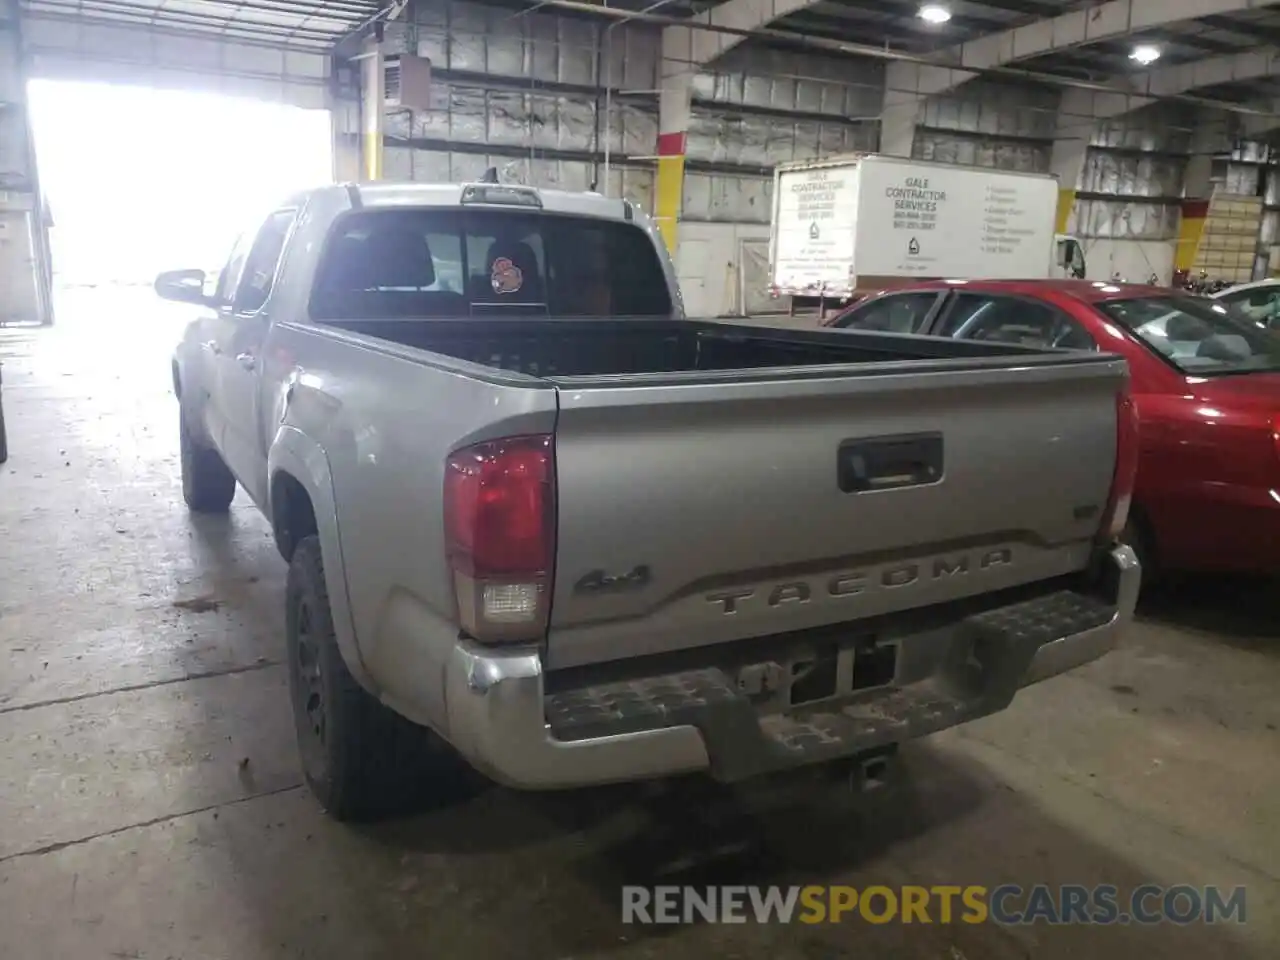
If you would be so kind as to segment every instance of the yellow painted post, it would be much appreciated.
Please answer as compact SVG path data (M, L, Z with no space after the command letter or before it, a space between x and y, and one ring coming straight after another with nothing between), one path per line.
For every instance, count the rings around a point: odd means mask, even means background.
M367 44L361 63L361 140L362 178L368 181L380 180L383 175L383 113L385 97L385 85L384 62L381 45L372 38Z
M1055 225L1055 232L1060 234L1066 233L1077 192L1075 189L1059 189Z
M1209 206L1209 199L1183 199L1181 206L1181 213L1178 238L1175 254L1175 270L1190 271L1194 265Z
M678 241L678 222L682 200L686 134L679 132L660 134L658 140L658 163L655 196L655 220L670 253L674 256Z

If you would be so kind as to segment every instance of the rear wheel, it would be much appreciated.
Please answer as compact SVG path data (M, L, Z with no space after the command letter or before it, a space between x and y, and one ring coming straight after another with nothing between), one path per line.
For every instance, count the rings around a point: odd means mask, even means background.
M186 412L180 408L180 444L182 487L185 502L192 511L203 513L222 513L228 510L235 494L236 480L217 451L200 445L189 429Z
M340 821L369 820L404 813L462 795L476 781L464 762L430 731L399 716L359 686L348 670L339 649L331 615L318 537L310 536L299 541L289 567L286 597L286 624L291 702L304 773L311 790L328 813Z

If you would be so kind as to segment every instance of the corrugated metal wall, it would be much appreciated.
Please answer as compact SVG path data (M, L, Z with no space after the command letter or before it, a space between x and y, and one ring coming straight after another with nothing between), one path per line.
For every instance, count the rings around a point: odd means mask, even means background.
M1262 197L1264 207L1258 238L1258 257L1255 263L1254 280L1277 274L1277 269L1272 264L1280 265L1280 156L1274 148L1264 143L1245 141L1230 144L1230 152L1214 163L1213 177L1214 185L1226 192Z
M1060 92L1056 89L1036 86L1002 84L984 80L975 80L963 85L950 94L931 98L925 103L913 143L913 155L918 159L1030 172L1048 172Z
M47 321L52 317L49 285L51 278L47 231L43 225L44 208L37 176L27 112L26 78L22 59L17 0L0 0L0 321Z
M394 23L387 33L387 52L414 52L431 60L433 78L430 110L394 113L386 120L385 176L421 180L475 179L488 166L497 166L507 180L574 190L596 189L629 198L649 210L653 191L652 162L657 132L656 97L659 37L654 27L622 25L610 30L603 22L545 12L523 15L508 9L455 2L414 5L409 23Z
M1180 212L1179 204L1191 150L1192 133L1197 119L1192 111L1180 104L1156 104L1095 126L1068 230L1085 238L1148 240L1171 240L1177 237Z
M1081 237L1167 240L1176 237L1178 218L1176 198L1180 196L1190 145L1191 118L1167 105L1157 105L1112 121L1099 122L1094 131L1069 229ZM948 95L931 98L924 106L913 146L913 155L920 159L1031 172L1049 172L1061 91L1052 88L977 80L964 84Z
M767 224L771 215L772 167L778 163L875 148L884 84L884 65L874 61L843 59L756 48L743 44L694 79L693 114L687 141L688 166L685 180L682 219L697 221Z
M408 23L394 24L388 35L390 50L415 51L433 62L431 109L389 117L385 175L415 179L468 179L495 165L512 180L627 196L649 210L652 202L660 39L658 29L645 25L607 23L545 10L528 14L458 1L415 5ZM682 219L715 223L768 223L772 166L784 161L876 148L885 71L877 61L763 49L747 42L695 78L688 143ZM1194 121L1185 108L1166 103L1096 126L1070 228L1083 237L1163 241L1177 236L1178 210ZM1061 91L1052 87L976 80L925 103L913 153L921 159L1048 173Z
M460 1L414 6L408 23L393 24L387 34L388 52L416 52L432 61L433 84L431 109L388 116L385 176L423 180L470 178L495 165L507 179L570 189L596 189L629 198L649 210L652 202L660 35L648 25L616 25L544 10L527 14ZM743 45L696 78L688 137L683 218L696 221L768 223L771 167L778 162L875 148L883 85L883 66L875 62L757 49Z
M19 47L19 41L14 26L16 22L16 0L0 0L0 190L30 192L32 188L30 180L30 153L27 135L26 98Z

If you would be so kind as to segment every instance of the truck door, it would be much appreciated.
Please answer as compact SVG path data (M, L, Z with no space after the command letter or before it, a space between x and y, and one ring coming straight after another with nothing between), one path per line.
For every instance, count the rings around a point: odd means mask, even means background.
M183 402L190 409L193 420L198 422L208 443L221 450L224 430L222 416L216 398L220 373L218 359L230 335L234 294L241 277L254 234L250 233L238 237L227 261L219 275L214 294L215 306L200 317L196 339L197 352L188 359L195 371L185 378Z
M261 420L261 351L269 325L269 298L287 237L296 217L296 209L283 209L272 214L258 232L250 249L225 321L220 330L217 357L218 374L215 401L223 430L219 442L226 464L256 502L265 503L266 453Z

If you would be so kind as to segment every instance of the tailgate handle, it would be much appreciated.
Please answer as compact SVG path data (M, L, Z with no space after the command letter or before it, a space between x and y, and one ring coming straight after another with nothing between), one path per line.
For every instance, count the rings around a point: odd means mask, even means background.
M931 484L940 481L943 475L943 436L939 433L844 440L838 448L837 479L841 492L865 492Z

